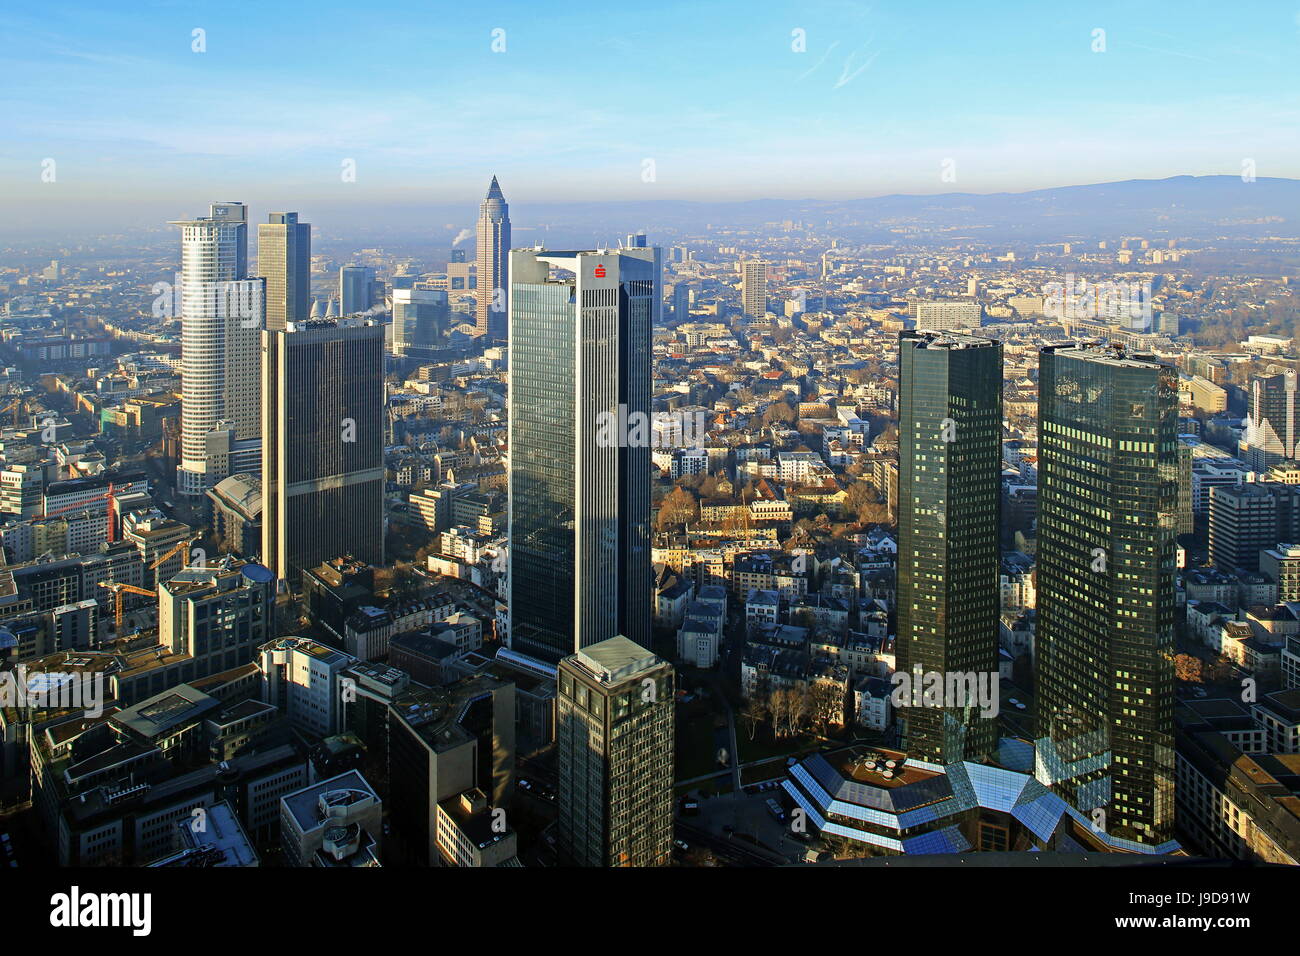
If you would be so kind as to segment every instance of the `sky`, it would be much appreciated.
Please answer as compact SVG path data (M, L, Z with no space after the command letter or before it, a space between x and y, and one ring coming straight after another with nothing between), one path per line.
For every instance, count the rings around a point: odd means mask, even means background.
M198 215L211 199L232 198L290 208L307 201L477 201L495 173L510 200L849 198L897 193L990 192L1185 174L1239 173L1247 159L1261 176L1300 176L1300 6L1294 3L1148 2L735 2L710 0L565 4L465 2L101 2L6 4L0 16L0 201L13 209L88 210L99 204L163 200Z

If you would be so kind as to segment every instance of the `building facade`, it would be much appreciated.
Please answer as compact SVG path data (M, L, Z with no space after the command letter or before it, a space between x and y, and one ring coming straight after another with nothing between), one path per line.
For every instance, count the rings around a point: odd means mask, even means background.
M180 462L177 485L180 494L199 496L228 474L259 469L260 388L258 336L264 322L265 300L264 280L247 278L247 207L241 203L213 203L209 217L173 222L182 228L182 260L179 295L181 322L183 395Z
M557 824L557 849L565 863L583 866L663 866L669 862L672 841L674 758L674 673L671 665L622 636L587 647L559 663L557 717L559 813Z
M262 498L263 562L282 579L297 582L303 570L346 554L372 565L384 564L383 469L384 344L382 326L353 318L289 324L284 330L268 330L263 334L264 422Z
M899 522L897 589L898 624L897 667L917 681L930 672L948 675L991 675L997 673L1000 602L1000 538L1002 398L1002 350L999 342L953 333L907 332L900 333ZM899 708L907 750L921 759L938 763L975 758L993 752L997 743L996 717L979 716L985 708L969 694L961 700L954 699Z
M267 222L258 226L258 269L266 284L266 329L283 329L287 322L305 321L310 317L311 301L310 271L311 267L311 225L298 222L298 212L274 212L269 214Z
M485 199L480 205L477 233L476 329L478 334L500 339L506 337L505 321L507 316L508 270L511 245L511 228L508 205L494 175Z
M650 338L660 312L661 250L646 248L614 251L556 252L517 250L511 254L510 377L509 387L511 647L524 653L553 663L581 648L620 635L648 645L651 616L650 513L650 448L627 423L647 420L650 409ZM568 277L550 278L551 269L567 270Z
M1038 592L1038 739L1036 775L1092 819L1103 832L1143 847L1160 847L1172 840L1174 816L1174 633L1177 485L1177 380L1173 368L1111 345L1049 346L1040 352L1040 416Z

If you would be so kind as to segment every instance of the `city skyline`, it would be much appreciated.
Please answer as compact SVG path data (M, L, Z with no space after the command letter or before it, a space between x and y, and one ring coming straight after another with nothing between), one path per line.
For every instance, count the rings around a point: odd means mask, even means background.
M1300 11L1189 0L903 4L900 0L539 7L525 2L211 5L205 0L147 0L131 11L69 4L0 12L0 113L0 872L17 871L15 910L52 929L93 927L175 942L193 935L196 868L220 895L238 867L257 907L291 879L358 890L326 914L276 910L307 944L378 939L412 896L414 869L532 870L542 882L574 876L580 914L619 914L581 881L632 867L675 886L739 871L877 870L893 890L869 910L886 926L983 925L993 906L1029 915L994 937L1004 943L1112 928L1239 929L1284 918L1288 877L1300 866L1300 162L1294 70ZM505 933L568 927L569 900L515 875ZM775 910L730 923L790 922Z

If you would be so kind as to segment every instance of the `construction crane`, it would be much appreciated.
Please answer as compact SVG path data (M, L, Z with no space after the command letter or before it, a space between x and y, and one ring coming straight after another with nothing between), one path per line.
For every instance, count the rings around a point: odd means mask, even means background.
M31 400L24 396L20 395L13 399L0 410L0 416L13 412L13 424L15 428L21 427L21 416L24 411L30 413L33 411Z
M153 563L149 565L149 570L154 571L162 564L180 552L185 551L196 541L200 540L203 535L195 535L182 539L176 543L173 547L156 559ZM187 566L183 560L182 569Z
M103 581L98 585L110 590L114 594L115 612L115 634L120 637L122 632L123 614L123 594L128 593L152 597L156 597L156 592L119 582Z

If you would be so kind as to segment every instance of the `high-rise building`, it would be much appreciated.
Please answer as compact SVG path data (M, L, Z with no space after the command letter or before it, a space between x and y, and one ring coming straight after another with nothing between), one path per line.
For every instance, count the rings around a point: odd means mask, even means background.
M686 282L678 282L673 288L673 320L678 321L689 321L691 300L691 285Z
M1261 552L1284 542L1291 542L1300 537L1300 488L1276 482L1259 481L1232 486L1210 487L1208 547L1210 561L1219 569L1230 572L1254 572L1259 570Z
M647 427L638 433L627 424L645 420L650 411L650 335L661 314L661 249L650 248L607 251L557 252L518 249L511 254L509 377L511 647L553 663L577 650L620 634L646 646L650 641L650 452Z
M477 263L476 327L478 335L488 335L493 338L504 338L506 334L508 261L511 245L511 229L508 205L494 175L485 199L480 205L480 212L477 224Z
M247 278L247 207L241 203L213 203L209 217L172 222L182 228L182 264L180 280L183 403L178 492L187 495L200 495L230 473L257 472L260 467L259 333L264 324L265 280Z
M899 708L907 752L934 763L956 762L993 753L997 744L996 716L980 716L990 705L977 699L980 686L996 694L999 646L1002 395L1002 346L994 341L961 334L905 331L900 334L897 625L897 671L911 675L917 705ZM924 700L920 690L925 674L938 673L959 692L938 702Z
M916 330L956 330L977 328L981 325L982 307L977 301L955 300L918 301L913 304L916 326Z
M347 316L369 311L374 304L373 292L375 279L373 268L359 265L346 265L340 268L339 277L339 298L342 315Z
M258 226L258 270L266 282L266 329L281 329L288 322L307 321L311 307L311 225L298 222L298 213L273 212L268 215L268 222Z
M672 850L674 729L674 673L671 665L625 637L618 636L584 648L559 663L556 719L558 796L557 851L566 864L595 867L667 865Z
M748 260L742 263L742 313L748 317L762 319L767 311L767 293L766 278L767 262L760 260Z
M445 290L412 288L394 290L392 298L392 350L394 354L418 356L438 348L450 319L448 295Z
M1129 848L1161 848L1174 838L1174 634L1178 451L1176 371L1146 355L1131 354L1116 346L1064 345L1043 348L1040 354L1038 612L1038 676L1036 774L1040 782L1053 786L1110 841L1128 841Z
M1300 438L1300 391L1295 370L1289 369L1279 373L1256 379L1251 383L1249 409L1246 432L1242 440L1242 456L1249 469L1263 474L1273 465L1283 461L1295 459L1297 454L1297 442Z
M262 561L282 579L297 582L303 570L346 554L374 566L384 564L383 471L384 342L382 326L355 318L297 323L263 333L264 448L262 474Z

